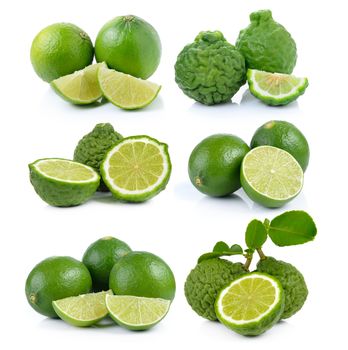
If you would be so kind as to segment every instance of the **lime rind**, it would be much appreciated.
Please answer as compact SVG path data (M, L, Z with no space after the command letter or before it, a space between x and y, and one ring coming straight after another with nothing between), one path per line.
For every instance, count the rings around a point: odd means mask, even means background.
M160 191L164 190L169 180L172 168L170 158L168 151L168 147L166 144L162 143L155 139L145 135L141 135L137 136L133 136L122 139L108 152L102 164L100 169L103 180L112 193L117 199L134 202L141 202L149 199L157 195ZM109 165L111 157L118 152L121 147L127 144L133 144L137 142L143 143L155 146L158 151L162 159L163 170L157 181L144 189L130 190L120 187L115 184L114 180L110 175L110 170Z
M254 336L262 334L280 320L283 310L284 310L285 300L284 292L281 284L278 280L270 275L263 273L254 272L238 278L230 283L230 284L220 291L215 303L215 308L216 314L220 322L237 333L244 335ZM259 313L257 317L251 318L247 320L242 319L243 309L243 305L238 305L242 312L237 314L242 317L239 319L233 319L230 315L225 313L224 309L231 311L231 309L237 305L230 305L228 308L224 308L223 302L225 297L235 285L236 287L242 282L248 279L257 279L255 278L261 279L268 283L274 291L274 299L272 303L268 305L266 311ZM242 293L247 291L240 289ZM257 311L253 312L257 314Z
M98 71L101 66L106 67L106 63L96 63L98 64L91 65L83 69L57 79L53 80L50 84L56 93L65 100L71 103L78 105L82 105L91 104L99 100L103 96L99 86L98 79Z
M74 297L70 297L58 300L52 302L52 305L59 318L71 325L79 327L88 327L94 325L100 321L108 315L108 311L106 307L106 299L105 301L107 295L112 295L112 291L111 290L107 291L104 291L97 293L84 294L79 296ZM86 314L88 315L86 318Z
M269 145L265 146L260 146L253 149L244 157L241 168L241 183L244 190L250 198L254 201L267 207L274 208L280 207L295 198L301 191L303 187L304 176L303 175L303 171L300 165L294 157L289 153L281 149ZM276 157L275 162L281 155L284 158L288 158L290 164L292 162L294 173L290 177L288 173L285 177L292 181L296 190L289 193L288 188L284 186L284 184L278 181L279 186L283 188L283 196L270 195L269 191L260 191L260 189L256 188L252 180L250 174L248 177L248 171L246 165L250 157L255 155L255 153L260 152L264 153L265 151L269 153L267 157L270 161L272 153ZM262 176L261 169L257 169L253 169L253 175L257 175L259 180ZM272 174L268 174L268 189L272 179ZM263 173L264 179L267 177ZM265 164L260 163L261 166Z
M256 97L266 104L274 106L283 105L287 105L295 100L304 93L309 84L308 79L304 77L300 78L291 75L280 73L273 73L251 69L248 69L247 74L247 79L250 92ZM274 81L282 82L275 86L271 83ZM272 88L276 90L277 87L279 91L270 92Z
M111 69L104 66L98 68L98 83L104 97L110 102L121 109L128 110L134 110L143 108L151 104L158 95L161 89L161 86L151 82ZM145 97L141 99L136 99L137 95L134 91L136 90L145 92ZM111 80L115 80L112 84L112 89L109 85Z
M151 298L134 296L112 295L106 295L106 306L110 316L116 323L125 328L132 330L146 330L158 324L167 314L171 305L171 301L169 300L158 298Z

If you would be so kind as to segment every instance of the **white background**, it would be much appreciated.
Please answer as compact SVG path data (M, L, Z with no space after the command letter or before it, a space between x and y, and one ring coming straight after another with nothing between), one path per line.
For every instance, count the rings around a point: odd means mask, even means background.
M203 349L224 346L243 349L253 345L261 349L287 349L326 346L345 343L347 302L345 249L348 243L346 225L346 137L347 133L346 82L347 48L346 12L343 7L344 1L185 1L106 1L12 1L2 3L1 14L1 162L2 208L1 213L1 341L2 348L55 349L137 348L154 349L198 348ZM271 218L288 209L305 209L314 217L319 229L316 241L298 247L280 248L267 244L264 250L268 254L292 263L302 271L306 279L310 293L304 308L291 319L280 323L260 337L248 338L237 335L220 324L207 321L197 316L187 304L183 292L185 278L200 254L210 250L217 240L244 244L244 229L252 218ZM74 328L58 320L50 320L34 312L27 303L24 292L25 279L34 265L46 257L54 255L69 255L80 259L90 243L105 235L112 235L126 241L133 249L150 251L162 257L173 268L177 283L177 293L170 312L163 322L150 331L137 333L128 331L116 326L85 329ZM134 14L148 20L158 31L163 43L163 55L159 70L149 79L163 85L160 95L154 103L146 109L134 112L123 111L110 104L97 107L75 107L62 100L36 76L30 64L29 53L32 39L42 28L55 22L71 22L83 28L94 41L100 27L114 16ZM184 96L175 83L173 66L178 52L202 30L221 30L229 41L234 43L239 31L249 23L248 13L263 8L272 9L274 18L288 29L297 42L299 60L294 73L309 77L310 85L305 95L296 102L284 108L267 107L250 96L244 87L233 99L233 103L211 107L202 106ZM27 164L41 157L72 157L76 142L99 122L109 122L124 135L147 134L169 144L173 170L167 189L151 201L141 204L119 203L108 197L100 196L79 207L64 209L49 207L35 193L29 182ZM190 185L187 173L187 161L192 148L207 135L221 132L237 134L248 143L255 129L270 119L285 119L297 125L307 137L311 148L311 161L305 176L304 191L292 203L278 210L270 210L254 204L239 190L235 196L223 199L207 198Z

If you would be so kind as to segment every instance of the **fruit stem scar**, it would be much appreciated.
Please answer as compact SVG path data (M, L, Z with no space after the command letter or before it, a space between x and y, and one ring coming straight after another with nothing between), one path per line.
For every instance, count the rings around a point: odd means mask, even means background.
M261 260L265 260L266 258L266 257L261 248L258 248L256 249L258 254L259 254Z
M200 177L196 177L195 179L195 183L197 186L201 186L203 183L202 179Z
M126 21L130 21L129 22L134 20L134 16L132 15L126 15L128 16L124 16L124 20Z
M35 304L36 302L36 295L34 294L30 294L29 299L32 304Z

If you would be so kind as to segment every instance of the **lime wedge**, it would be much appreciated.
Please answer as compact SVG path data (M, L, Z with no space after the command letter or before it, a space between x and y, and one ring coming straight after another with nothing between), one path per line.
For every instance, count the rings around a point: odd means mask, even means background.
M100 87L105 98L115 105L123 109L131 110L143 108L151 103L157 96L161 88L161 86L151 82L144 80L107 68L104 66L98 70L98 78Z
M141 202L151 198L156 195L165 188L169 180L171 169L171 164L167 145L147 136L132 136L121 140L107 154L101 166L101 172L103 180L114 196L118 199L133 202Z
M154 326L164 318L169 310L171 302L168 300L157 298L150 298L131 296L107 295L106 298L106 306L112 319L119 325L131 330L145 330Z
M106 295L112 295L112 290L97 293L93 293L72 297L62 299L52 302L52 306L59 317L66 322L74 326L83 327L94 325L106 316L107 316L108 312L105 301Z
M261 273L251 273L235 280L222 290L217 297L215 304L215 310L219 321L229 328L242 335L258 335L264 332L273 326L280 318L283 312L285 299L283 290L279 281L275 278L269 275Z
M285 105L297 99L301 95L303 94L308 86L308 78L300 78L292 75L277 73L271 73L257 70L249 69L247 73L247 78L250 91L253 95L265 103L274 106L281 105Z
M241 168L241 181L243 189L252 200L267 207L279 207L290 201L300 193L303 185L303 171L301 167L294 157L289 153L276 147L268 146L260 146L253 149L244 157Z
M55 206L72 206L81 204L91 197L99 186L100 177L96 171L92 168L83 164L69 160L56 158L50 158L46 159L41 159L29 164L30 176L30 180L38 195L49 204Z
M91 65L81 70L75 72L71 74L64 76L52 81L51 85L56 92L64 99L74 104L79 104L81 105L94 103L102 97L102 93L99 86L98 81L98 76L97 74L99 67L106 67L105 63L99 63L97 64Z

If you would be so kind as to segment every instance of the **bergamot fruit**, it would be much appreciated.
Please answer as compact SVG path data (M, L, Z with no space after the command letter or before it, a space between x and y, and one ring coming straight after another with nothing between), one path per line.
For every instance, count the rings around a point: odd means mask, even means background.
M246 271L241 263L233 263L227 260L218 258L204 260L197 264L195 268L189 273L185 283L185 295L188 303L197 314L209 320L215 321L217 318L214 307L216 298L221 289L246 272Z
M272 257L267 257L267 258L260 260L257 265L257 271L269 274L277 278L281 283L284 290L285 296L285 307L283 313L281 317L283 319L289 318L301 309L305 302L308 294L308 290L303 276L299 270L295 267L289 263L284 262L276 259Z
M185 46L178 56L175 66L175 79L178 85L186 95L203 104L210 105L221 103L229 101L246 81L246 70L244 57L234 46L227 42L222 33L218 31L211 32L207 31L198 34L194 42Z
M74 161L80 162L93 168L100 174L100 166L106 154L117 142L123 138L122 135L115 131L112 125L108 123L98 123L91 132L85 135L78 143L75 149L74 154ZM98 191L106 192L109 190L101 179Z
M236 48L242 53L245 58L246 62L248 68L271 72L291 74L295 66L297 58L297 53L296 44L288 31L280 24L274 21L270 10L261 10L250 14L250 25L246 28L240 31L236 44Z

